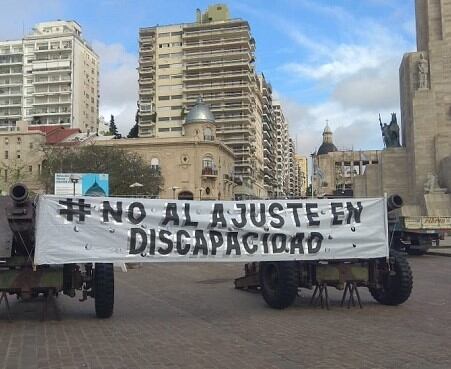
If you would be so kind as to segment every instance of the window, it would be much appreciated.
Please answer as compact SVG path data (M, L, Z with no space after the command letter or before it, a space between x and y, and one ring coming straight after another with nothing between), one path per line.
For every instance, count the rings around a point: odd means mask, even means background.
M7 145L9 144L9 138L5 138L4 141L6 146Z
M9 152L7 151L5 151L4 156L5 159L8 159L9 157Z
M171 110L178 110L182 109L182 106L176 105L178 106L173 106L172 105Z
M170 54L161 54L160 53L159 58L169 58Z
M165 32L163 33L159 33L158 36L161 37L167 37L171 34L169 32Z
M172 130L170 131L174 132L177 131L182 131L182 127L174 127L170 129Z
M29 144L29 148L32 149L33 149L33 144L31 141Z
M168 132L171 130L168 128L159 128L158 131L161 132Z
M165 69L170 67L170 64L162 64L160 65L159 66L160 69Z
M202 161L202 175L217 175L217 171L216 168L214 161L212 157L206 156Z
M159 116L158 121L168 121L171 119L168 117L160 117Z
M17 150L16 155L17 159L20 159L21 158L21 154L20 150Z
M168 96L159 96L159 101L168 100L171 98Z
M172 98L170 99L174 99L172 100L177 99L182 99L183 96L181 95L174 95L170 97Z
M32 172L32 166L30 166L32 165L28 166L28 170L31 174Z
M203 163L202 167L205 168L213 168L214 164L213 159L211 157L207 157L203 159Z
M172 45L173 47L182 46L182 42L176 42L172 43Z
M171 32L171 36L181 36L182 34L182 32L180 31L176 31L178 32Z
M204 128L204 140L209 141L214 141L214 137L213 134L212 129L207 127L208 128Z
M170 76L168 75L159 75L159 77L157 78L162 79L169 79Z

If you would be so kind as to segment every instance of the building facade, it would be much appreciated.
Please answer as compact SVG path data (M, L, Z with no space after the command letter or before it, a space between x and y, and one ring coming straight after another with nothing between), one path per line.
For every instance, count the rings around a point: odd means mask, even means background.
M207 105L200 98L187 115L183 127L184 136L174 137L145 137L129 139L87 140L85 144L92 144L119 147L127 151L138 153L144 160L148 162L150 167L163 176L164 184L160 190L159 197L169 199L175 198L182 199L207 200L235 200L235 191L241 184L241 180L234 175L234 155L232 150L217 138L217 124L214 117Z
M327 124L323 132L323 141L316 153L312 156L313 162L312 189L314 195L321 196L344 196L350 197L361 191L361 185L356 183L357 177L366 174L374 165L378 165L381 160L382 152L375 150L358 151L348 150L338 150L333 141L333 132Z
M5 130L14 128L18 120L27 120L31 126L48 125L62 125L69 128L77 128L83 131L95 132L98 127L99 103L99 58L82 37L82 31L80 25L73 21L54 21L37 24L29 35L18 41L0 41L0 129Z
M261 94L267 87L267 83L261 84L255 70L255 42L251 35L248 21L230 18L227 6L220 4L209 7L205 13L197 11L195 22L191 23L141 28L139 34L139 137L179 137L183 135L183 119L200 94L209 105L216 119L218 138L225 143L233 150L235 157L235 174L241 177L243 184L236 191L238 198L264 198L268 196L270 177L265 181L265 167L271 164L264 157L264 142L263 109L265 109Z
M289 139L288 122L286 119L282 110L281 103L278 101L274 101L273 105L275 120L275 135L276 145L275 156L276 164L275 179L276 183L275 198L284 198L289 195L290 161Z
M305 156L299 154L295 154L295 158L297 174L297 187L295 193L296 197L301 197L306 196L307 192L309 174L308 173L308 158Z

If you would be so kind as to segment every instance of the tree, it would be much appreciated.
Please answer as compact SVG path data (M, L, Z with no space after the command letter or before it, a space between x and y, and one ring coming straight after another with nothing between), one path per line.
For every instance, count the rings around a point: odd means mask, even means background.
M40 181L45 187L46 193L52 193L54 188L54 177L55 173L104 173L109 174L109 181L110 195L114 196L135 194L133 195L158 195L160 188L163 184L163 178L155 174L141 156L136 153L131 153L113 146L104 146L90 145L79 147L47 147L45 150ZM142 187L131 189L130 185L137 182L142 184Z
M114 137L116 138L121 138L121 136L118 131L116 124L115 125L114 115L111 115L109 126L109 131L110 135L116 136Z
M30 177L26 170L27 166L21 159L17 159L11 161L7 163L3 162L0 162L0 174L1 172L0 181L0 193L3 191L7 192L14 183L19 182L23 182Z
M129 133L127 136L127 138L138 138L139 131L138 120L139 120L138 116L138 112L137 111L135 118L135 122L134 126L130 129Z

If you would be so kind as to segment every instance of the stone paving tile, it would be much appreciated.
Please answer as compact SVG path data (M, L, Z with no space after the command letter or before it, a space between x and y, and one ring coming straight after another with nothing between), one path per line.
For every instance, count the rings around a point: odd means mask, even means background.
M451 271L449 258L428 255L409 259L414 273L414 291L408 302L398 308L376 304L365 290L361 289L364 309L343 309L339 307L342 292L330 291L332 309L328 311L307 305L312 291L302 291L294 306L281 311L269 309L259 294L234 290L233 279L241 274L242 265L232 264L154 264L131 270L127 273L116 272L116 300L114 317L107 320L96 320L92 301L82 303L61 295L57 300L62 320L39 322L41 307L40 302L26 303L12 301L13 323L7 322L4 310L0 307L0 368L36 369L128 369L135 368L202 369L206 368L231 369L275 368L288 369L306 368L439 369L451 368L451 308Z

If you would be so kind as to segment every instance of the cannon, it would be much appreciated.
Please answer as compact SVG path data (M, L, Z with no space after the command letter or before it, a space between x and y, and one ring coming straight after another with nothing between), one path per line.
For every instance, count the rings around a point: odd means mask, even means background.
M4 209L0 212L0 293L3 299L7 294L23 299L33 298L42 295L47 298L56 296L60 293L75 298L77 290L81 292L81 301L85 301L89 297L95 298L95 313L98 318L110 318L113 312L114 302L114 273L113 264L108 263L49 265L35 265L33 262L35 250L35 228L36 208L35 199L30 196L27 186L21 183L16 183L11 188L8 196L0 196L0 209Z
M354 296L361 306L358 287L367 287L373 298L378 302L385 305L399 305L407 301L410 296L413 285L413 279L411 270L405 254L394 248L390 248L388 258L336 260L271 261L249 263L245 264L244 276L235 279L235 289L253 289L260 290L265 301L271 308L282 309L289 307L294 301L300 289L314 289L311 304L317 299L328 308L328 287L334 287L339 290L343 290L342 306L347 295L354 305ZM402 207L403 201L399 195L392 195L387 200L387 210L388 214ZM396 228L389 222L389 240L393 238Z
M400 210L404 203L402 197L398 195L392 195L387 199L388 219L390 247L395 250L418 256L423 255L430 249L435 241L438 244L442 234L451 230L451 218L444 216L403 216Z

